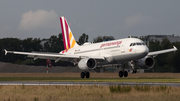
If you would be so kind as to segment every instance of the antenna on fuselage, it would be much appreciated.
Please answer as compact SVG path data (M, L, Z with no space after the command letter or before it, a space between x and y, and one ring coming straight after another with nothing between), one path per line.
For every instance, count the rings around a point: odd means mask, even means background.
M131 34L129 37L128 35L128 38L132 38Z

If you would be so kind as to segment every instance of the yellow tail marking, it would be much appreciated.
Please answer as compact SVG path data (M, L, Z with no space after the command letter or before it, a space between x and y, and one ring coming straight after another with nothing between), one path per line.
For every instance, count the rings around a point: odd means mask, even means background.
M73 48L76 42L74 38L71 45L71 48Z
M72 35L71 31L69 34L69 39L71 42Z

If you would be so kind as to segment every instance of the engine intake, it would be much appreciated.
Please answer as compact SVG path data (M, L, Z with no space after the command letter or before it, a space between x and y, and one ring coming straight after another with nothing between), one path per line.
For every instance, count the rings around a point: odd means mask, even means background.
M143 69L150 69L154 66L155 62L153 58L148 56L145 56L147 57L137 60L135 64L140 68Z
M97 64L95 59L91 58L83 58L85 59L81 59L78 64L78 67L82 70L84 70L95 69Z

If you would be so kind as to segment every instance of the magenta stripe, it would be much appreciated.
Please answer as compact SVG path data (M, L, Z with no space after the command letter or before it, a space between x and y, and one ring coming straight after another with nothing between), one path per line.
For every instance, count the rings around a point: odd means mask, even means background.
M64 19L65 21L66 31L66 35L68 46L69 49L70 47L69 34L69 27L66 21L66 19Z
M66 45L64 33L64 28L63 30L64 25L63 27L62 17L60 17L60 21L62 33L64 46L64 49L66 49Z

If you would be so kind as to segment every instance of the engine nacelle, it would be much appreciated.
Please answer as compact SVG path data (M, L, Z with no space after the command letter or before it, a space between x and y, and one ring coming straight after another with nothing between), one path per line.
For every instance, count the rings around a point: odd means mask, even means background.
M153 58L148 56L145 56L147 57L137 60L135 64L140 68L143 69L150 69L154 66L155 62Z
M78 67L82 70L84 70L95 69L97 65L96 60L91 58L83 58L85 59L81 59L78 64Z

